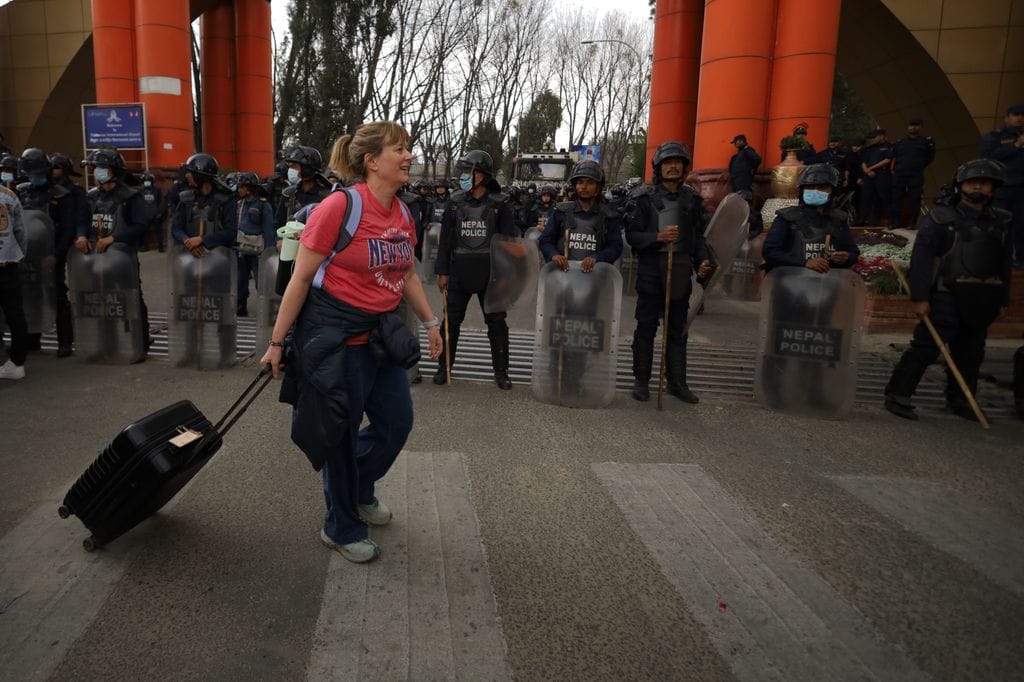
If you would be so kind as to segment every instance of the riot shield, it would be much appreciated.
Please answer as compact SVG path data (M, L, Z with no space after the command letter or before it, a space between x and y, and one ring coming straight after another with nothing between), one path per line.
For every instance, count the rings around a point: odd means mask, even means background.
M276 284L280 262L279 255L276 248L266 248L261 256L259 266L259 275L257 285L256 346L257 360L262 354L268 348L282 297L276 290Z
M430 223L424 231L424 242L422 250L422 260L419 267L421 280L425 283L430 284L436 283L437 277L435 270L435 263L438 251L441 227L441 223Z
M539 401L566 406L594 408L608 406L614 398L622 282L621 275L615 267L605 263L597 263L590 273L582 272L580 261L570 261L568 272L564 272L552 263L546 264L539 278L536 331L533 360L532 391Z
M145 340L147 331L142 328L138 262L136 254L115 242L102 254L94 252L83 254L76 249L70 249L68 259L69 287L74 322L76 350L88 360L124 364L140 362L146 356Z
M491 240L490 249L490 277L484 299L484 309L485 313L507 312L525 295L529 298L536 290L540 259L537 242L525 238L494 235Z
M761 336L755 375L755 395L761 403L771 408L818 416L840 416L853 406L856 391L857 367L865 292L865 286L860 276L847 269L832 269L826 275L801 267L781 267L770 271L762 285Z
M237 259L233 251L226 247L218 247L208 251L204 257L197 258L182 246L176 246L171 252L171 288L172 298L168 329L168 353L170 360L180 367L194 367L200 369L213 369L231 366L237 360L237 327L236 312L237 290Z
M543 228L539 226L535 226L527 229L524 235L525 239L534 243L537 244L538 264L538 270L543 267L543 256L539 249L539 240L542 235Z
M760 287L765 275L761 267L762 261L762 248L766 233L762 232L752 239L744 242L736 256L726 270L722 277L722 289L730 298L746 301L756 301L760 299Z
M694 276L691 289L687 323L687 330L698 313L707 291L711 290L720 280L725 268L735 257L741 246L748 236L749 204L736 192L725 197L718 206L705 232L705 239L711 258L713 269L707 280L699 284Z
M23 215L25 234L25 251L24 258L19 265L19 274L25 320L29 334L41 334L49 330L54 326L56 317L54 277L55 260L54 255L54 225L48 213L37 210L24 210ZM0 331L4 330L7 324L0 310Z

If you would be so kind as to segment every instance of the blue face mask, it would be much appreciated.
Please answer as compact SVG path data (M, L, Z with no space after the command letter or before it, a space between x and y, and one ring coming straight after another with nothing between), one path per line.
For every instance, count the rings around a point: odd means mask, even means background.
M229 183L228 186L231 191L236 192L238 189L238 185L235 183Z
M148 181L144 181L144 186L148 188L152 186L152 182L147 180Z
M821 190L807 189L803 189L802 196L804 204L811 206L823 206L828 202L830 194Z
M109 168L101 167L96 167L94 174L95 179L100 183L105 183L111 180L112 174Z
M293 185L298 183L301 178L300 171L289 167L287 174L288 182Z
M31 184L35 187L42 187L48 184L48 178L44 175L31 175L29 178Z
M14 179L14 175L8 172L0 173L0 182L7 183L11 183Z
M459 178L459 182L460 188L464 191L470 191L473 187L473 178L472 174L462 174Z

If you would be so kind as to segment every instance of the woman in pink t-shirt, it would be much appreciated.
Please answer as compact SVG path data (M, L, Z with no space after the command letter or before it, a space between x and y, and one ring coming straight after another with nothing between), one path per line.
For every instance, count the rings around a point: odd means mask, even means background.
M285 337L294 325L282 399L293 404L292 438L323 475L326 513L320 541L352 562L367 562L379 557L380 550L368 536L368 525L384 525L391 520L391 511L374 496L374 483L386 474L405 443L414 419L408 378L403 365L410 344L414 353L417 342L393 312L403 298L428 330L430 357L438 358L442 345L437 323L414 267L415 227L408 210L394 194L408 180L412 158L407 130L393 122L377 122L361 125L353 135L340 137L333 147L331 166L341 176L361 179L346 192L338 188L312 211L302 235L291 279L284 294L269 347L261 362L272 366L275 378L280 374ZM337 245L349 202L361 204L361 218L351 240L328 261ZM364 415L369 419L368 427L359 428Z

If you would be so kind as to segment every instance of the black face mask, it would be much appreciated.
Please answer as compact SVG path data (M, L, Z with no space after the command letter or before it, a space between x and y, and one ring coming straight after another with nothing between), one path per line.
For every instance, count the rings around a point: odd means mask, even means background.
M973 203L985 206L991 203L992 197L986 194L979 192L963 193L964 198Z

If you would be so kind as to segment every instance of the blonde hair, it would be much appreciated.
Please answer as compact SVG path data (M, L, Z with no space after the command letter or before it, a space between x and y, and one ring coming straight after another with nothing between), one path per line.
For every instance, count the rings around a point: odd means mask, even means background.
M410 136L407 130L400 124L390 121L377 121L360 125L353 135L344 135L337 138L332 147L329 165L342 179L366 178L365 155L378 156L386 146L402 142L408 144Z

